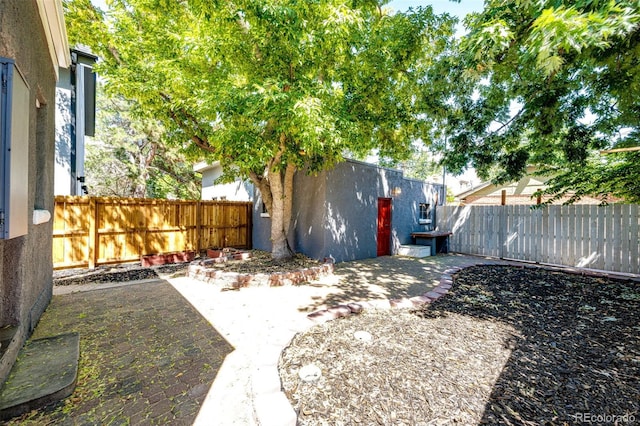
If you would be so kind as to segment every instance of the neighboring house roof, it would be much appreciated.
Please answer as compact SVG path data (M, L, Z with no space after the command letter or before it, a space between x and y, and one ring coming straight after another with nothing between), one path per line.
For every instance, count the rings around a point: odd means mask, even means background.
M462 200L463 199L470 195L473 195L482 190L486 188L491 186L493 184L490 182L481 182L481 183L466 190L460 193L455 195L455 198Z
M549 179L530 176L525 176L518 181L508 183L501 185L495 185L490 182L483 183L475 187L456 196L462 204L479 204L492 205L501 204L503 190L505 193L507 204L531 204L537 201L531 198L535 192L546 187L545 181Z
M506 183L501 185L496 185L490 182L484 182L466 191L460 193L455 196L459 203L465 205L473 204L478 205L500 205L502 202L502 193L504 190L506 197L506 204L511 205L527 205L534 204L538 201L532 196L536 191L547 188L546 183L552 176L540 176L534 175L535 169L528 167L528 174L524 176L518 181ZM586 196L581 198L576 204L598 204L602 201L593 197ZM567 200L570 196L566 196L553 203L561 203ZM548 196L543 196L541 202L550 197Z
M209 163L205 161L202 161L195 164L194 163L193 169L195 172L199 172L201 173L207 170L215 168L219 163L219 161L213 162L214 163Z
M58 67L69 68L70 64L69 49L65 24L62 4L61 0L36 0L38 9L45 33L53 67L56 74L56 79L58 79Z

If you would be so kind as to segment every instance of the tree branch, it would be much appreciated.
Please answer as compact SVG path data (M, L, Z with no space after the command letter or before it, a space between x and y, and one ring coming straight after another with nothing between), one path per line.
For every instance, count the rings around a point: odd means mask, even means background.
M518 111L519 112L512 117L505 123L501 123L502 125L497 129L491 132L490 135L491 135L495 134L499 132L510 124L523 113L526 107Z
M182 109L180 109L180 113L186 118L182 118L172 109L168 107L168 113L176 124L184 130L191 130L186 122L187 120L192 126L199 127L198 121L190 114ZM187 133L192 133L191 139L197 146L206 151L214 153L217 152L209 143L206 139L201 137L192 131L188 131ZM171 97L164 93L160 93L160 95L164 101L170 103L171 101Z
M256 185L261 194L262 200L267 208L267 212L271 214L272 210L272 196L269 184L265 177L261 176L254 172L250 172L249 175L250 180Z
M640 151L640 146L634 146L636 147L619 148L606 150L602 150L601 149L600 154L606 154L623 152Z
M281 160L283 155L285 151L285 147L286 137L285 133L281 133L280 136L280 142L278 150L275 155L269 162L268 168L268 172L272 172L270 171L277 165L281 164Z
M108 46L107 48L115 60L119 67L123 65L123 62L120 56L118 51L115 47L111 46Z

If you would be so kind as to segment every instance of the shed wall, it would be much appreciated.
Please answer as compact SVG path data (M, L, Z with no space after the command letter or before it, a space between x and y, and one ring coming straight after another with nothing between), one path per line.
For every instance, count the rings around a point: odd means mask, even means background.
M328 254L324 250L326 242L326 234L325 230L327 217L327 172L324 171L317 176L310 176L299 172L294 179L294 200L292 224L293 232L289 239L295 243L294 251L304 253L311 258L322 259Z
M441 186L421 181L404 178L402 171L379 167L355 161L348 161L338 165L327 173L327 193L325 231L326 235L324 248L326 256L331 255L338 261L345 261L376 257L377 239L377 198L392 198L392 217L391 242L392 254L397 254L400 245L412 243L410 233L421 230L425 230L425 226L418 223L420 203L433 203L437 192ZM400 193L394 193L393 189L399 189Z
M404 178L402 172L356 161L348 160L313 177L300 172L295 175L292 233L290 239L294 245L293 249L313 258L320 259L331 256L338 262L377 257L377 198L392 198L392 254L396 254L400 245L411 243L411 232L427 230L426 226L418 224L419 203L434 203L436 193L443 194L442 185ZM261 202L256 192L254 208L253 247L270 251L270 218L261 217ZM392 195L393 188L400 188L400 194Z

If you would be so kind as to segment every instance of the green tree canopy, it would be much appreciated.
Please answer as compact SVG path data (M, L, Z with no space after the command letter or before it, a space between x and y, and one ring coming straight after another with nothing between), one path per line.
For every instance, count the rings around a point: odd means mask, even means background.
M329 167L342 160L345 154L363 155L375 148L381 156L400 159L407 157L412 140L425 137L431 130L427 98L418 95L438 86L429 73L433 61L448 47L453 31L453 20L446 16L437 17L428 6L405 13L391 14L376 0L290 0L268 1L246 0L217 1L213 0L112 0L106 13L96 9L87 0L68 0L65 4L70 40L88 45L103 59L95 69L105 78L108 90L134 100L147 115L161 120L172 140L186 149L194 159L218 160L232 177L250 178L260 191L271 217L272 254L276 259L290 256L287 241L291 219L293 176L298 169L313 172Z
M136 112L135 105L120 96L108 97L99 89L97 100L97 125L95 138L88 144L85 163L87 184L90 194L99 196L195 199L200 198L200 186L192 165L185 161L184 156L178 148L167 144L165 140L166 130L157 120L141 117Z
M519 178L527 165L535 165L541 173L554 176L546 192L558 198L571 194L573 201L586 194L615 195L632 202L640 202L640 152L634 151L601 156L599 150L611 148L640 146L640 12L637 1L526 1L488 0L483 12L470 15L465 21L470 33L461 40L457 55L453 55L452 78L460 82L457 89L453 87L448 105L449 143L445 162L449 170L460 170L469 164L476 168L480 176L502 182Z

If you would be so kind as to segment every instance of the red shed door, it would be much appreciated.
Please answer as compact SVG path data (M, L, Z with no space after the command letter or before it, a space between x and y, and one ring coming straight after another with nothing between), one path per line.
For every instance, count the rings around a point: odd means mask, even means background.
M391 255L391 248L390 244L391 238L391 198L378 198L377 239L377 256Z

